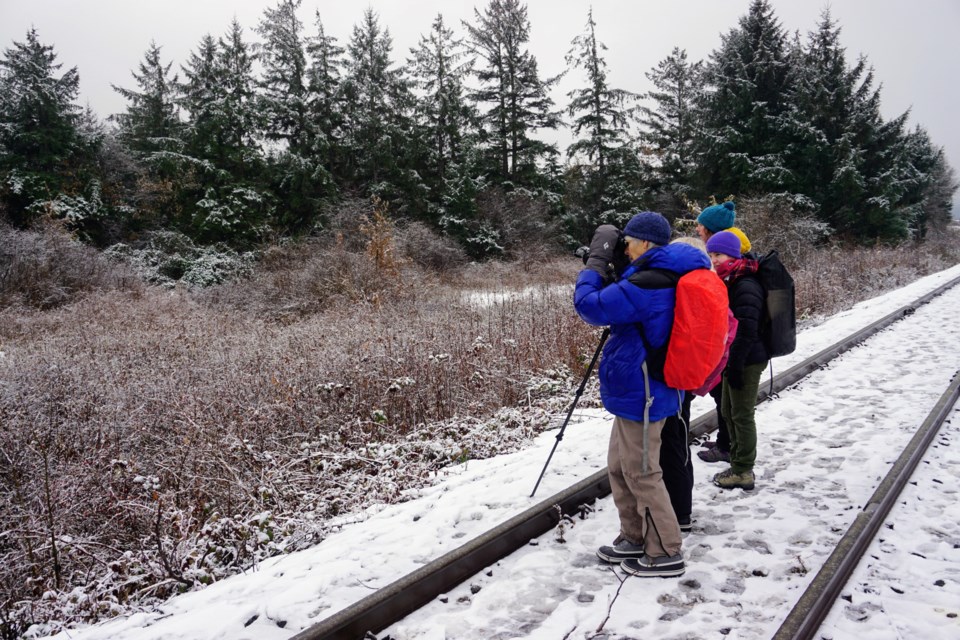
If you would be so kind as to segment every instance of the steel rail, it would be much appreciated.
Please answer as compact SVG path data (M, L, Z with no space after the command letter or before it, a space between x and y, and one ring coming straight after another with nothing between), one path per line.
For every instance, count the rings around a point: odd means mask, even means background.
M541 502L464 545L444 555L313 626L294 636L293 640L322 640L345 639L354 640L364 638L368 631L378 631L401 619L467 579L555 527L560 518L561 511L565 514L574 513L584 504L610 493L609 482L605 473L592 476Z
M575 513L582 505L607 496L610 492L607 470L603 470L542 501L477 538L429 563L372 594L293 636L292 640L361 640L370 632L377 632L400 620L432 600L556 526L561 516ZM834 358L899 320L911 314L919 307L960 283L958 277L794 366L772 379L773 395L763 388L758 395L758 402L769 399ZM690 437L697 437L717 428L714 410L691 421Z
M820 627L867 550L934 438L960 398L960 372L958 370L949 386L863 508L837 546L798 601L774 636L772 640L812 640L817 637Z

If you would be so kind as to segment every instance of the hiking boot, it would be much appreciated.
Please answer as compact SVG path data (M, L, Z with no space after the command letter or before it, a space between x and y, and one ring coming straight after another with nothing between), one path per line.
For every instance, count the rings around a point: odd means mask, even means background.
M724 451L717 446L710 448L701 450L696 453L700 459L710 463L717 462L730 462L730 455L729 451Z
M716 448L718 445L717 441L713 440L714 441L708 440L703 442L702 441L701 445L703 448L710 449Z
M754 472L750 470L740 473L735 473L731 468L714 476L713 483L717 486L724 489L741 488L745 490L753 490L755 486L755 477Z
M688 533L692 531L692 517L689 515L682 517L678 516L678 522L681 533Z
M682 554L677 554L672 556L663 556L652 558L645 555L641 557L624 560L620 565L622 570L629 574L644 577L670 577L682 575L685 571L685 566Z
M642 543L635 543L625 538L622 535L617 537L612 546L602 546L598 549L597 554L600 559L606 562L613 563L619 563L625 560L639 558L644 555L644 548Z

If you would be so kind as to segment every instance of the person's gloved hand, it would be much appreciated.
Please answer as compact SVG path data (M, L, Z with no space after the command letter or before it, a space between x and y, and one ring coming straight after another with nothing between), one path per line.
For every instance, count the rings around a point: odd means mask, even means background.
M618 277L630 266L631 260L625 250L625 242L621 235L620 242L622 244L615 252L612 263L614 271Z
M744 384L744 374L743 369L736 369L728 368L726 373L727 373L728 382L733 389L739 390L743 388Z
M616 246L620 239L620 230L612 225L600 225L595 232L589 250L589 258L585 261L586 268L596 271L605 279L609 278L608 265L613 259Z

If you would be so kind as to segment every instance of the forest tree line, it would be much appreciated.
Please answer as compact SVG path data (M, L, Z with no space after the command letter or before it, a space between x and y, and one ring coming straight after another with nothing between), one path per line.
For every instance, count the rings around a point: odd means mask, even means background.
M785 31L767 0L755 0L705 61L691 61L679 46L646 73L654 89L642 95L610 85L598 26L589 10L583 32L572 39L565 63L580 85L559 105L550 96L558 78L543 77L529 48L532 25L520 0L491 0L458 26L438 15L409 53L394 53L390 31L369 8L344 42L326 32L319 10L308 25L297 16L303 0L279 0L248 33L235 19L220 37L205 35L182 65L164 59L161 45L151 41L129 84L113 86L127 100L126 110L105 120L78 105L79 71L59 63L54 49L33 29L2 53L0 72L0 217L24 229L47 217L60 218L80 236L101 248L159 230L178 231L196 242L246 249L283 236L308 234L329 224L338 204L349 198L379 197L396 217L427 225L477 258L509 256L518 230L540 229L559 246L584 241L598 223L622 224L637 209L655 209L674 219L712 196L773 197L788 215L815 221L823 239L858 242L917 240L948 225L957 179L944 154L921 126L907 128L908 112L887 121L880 114L881 96L867 59L847 60L839 26L826 10L806 38ZM543 133L570 126L573 143L563 151L543 140Z

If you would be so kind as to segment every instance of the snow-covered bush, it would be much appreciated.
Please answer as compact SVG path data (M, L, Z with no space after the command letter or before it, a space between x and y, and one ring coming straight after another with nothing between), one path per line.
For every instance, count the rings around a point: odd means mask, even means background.
M121 242L105 249L104 255L114 260L128 263L145 282L171 287L179 282L196 287L206 287L249 274L257 256L251 252L239 253L226 246L197 246L184 234L171 231L161 231L150 234L146 242L137 249Z

